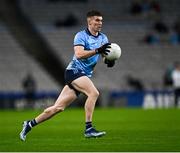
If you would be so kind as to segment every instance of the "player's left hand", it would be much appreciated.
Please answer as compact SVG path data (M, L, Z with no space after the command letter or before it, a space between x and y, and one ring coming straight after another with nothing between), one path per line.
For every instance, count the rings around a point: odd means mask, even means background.
M104 62L106 65L107 63L107 67L113 67L115 64L115 60L109 60L105 59Z

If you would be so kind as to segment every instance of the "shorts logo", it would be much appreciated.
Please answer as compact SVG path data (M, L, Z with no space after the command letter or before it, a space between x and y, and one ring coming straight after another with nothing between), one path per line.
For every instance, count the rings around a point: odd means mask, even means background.
M73 69L73 73L76 74L78 73L78 69Z

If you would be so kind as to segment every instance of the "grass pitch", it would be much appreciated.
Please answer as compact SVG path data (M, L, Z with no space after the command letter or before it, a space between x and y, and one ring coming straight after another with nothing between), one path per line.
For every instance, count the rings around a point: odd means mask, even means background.
M116 109L110 108L104 109L96 108L94 115L94 123L97 129L106 131L107 135L101 138L93 139L88 139L84 138L84 112L83 108L79 109L70 108L44 123L36 127L28 134L26 142L20 141L19 136L22 126L22 120L31 119L40 113L40 111L28 110L30 111L8 111L0 110L0 152L6 151L27 152L41 151L45 152L76 151L80 152L91 151L97 152L102 151L111 152L121 151L126 152L139 151L147 151L145 152L154 151L180 151L180 109L157 109L153 110L133 109Z

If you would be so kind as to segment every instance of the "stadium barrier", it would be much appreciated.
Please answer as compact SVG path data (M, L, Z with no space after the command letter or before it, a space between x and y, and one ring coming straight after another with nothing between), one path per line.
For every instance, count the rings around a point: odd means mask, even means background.
M143 107L144 109L157 108L167 108L174 107L174 95L172 90L155 90L153 91L112 91L109 96L110 101L111 99L111 103L110 105L118 107L118 106L131 107Z
M174 106L174 95L172 90L156 90L152 91L111 91L101 92L101 96L99 102L99 106L106 107L141 107L145 109L154 108L169 108ZM59 94L60 93L53 91L49 92L45 92L41 91L43 92L36 92L33 98L34 99L27 99L26 93L22 92L0 92L0 108L7 109L11 108L16 109L34 108L35 109L39 108L46 107L53 104L58 96ZM86 97L80 96L79 101L81 101L77 103L73 103L72 106L79 106L83 105Z

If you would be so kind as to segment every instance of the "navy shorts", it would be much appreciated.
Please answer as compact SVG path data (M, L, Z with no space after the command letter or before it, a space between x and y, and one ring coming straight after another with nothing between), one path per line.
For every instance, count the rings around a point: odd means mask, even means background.
M74 70L66 70L64 76L66 86L67 85L72 89L74 90L77 96L81 93L80 92L72 86L71 82L76 79L82 76L86 76L84 72L82 70L74 69L76 70L72 69Z

